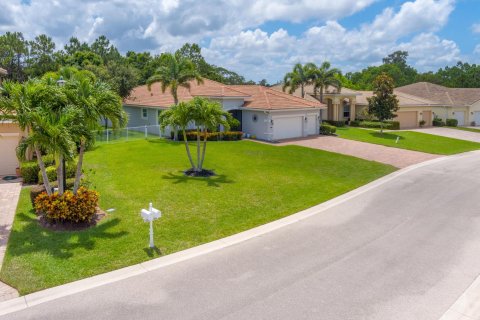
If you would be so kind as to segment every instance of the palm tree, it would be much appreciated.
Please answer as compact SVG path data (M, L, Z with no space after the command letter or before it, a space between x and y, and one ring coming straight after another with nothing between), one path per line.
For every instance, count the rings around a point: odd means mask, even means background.
M164 111L160 114L159 119L161 125L161 129L164 130L167 126L174 127L179 127L182 131L184 141L188 158L190 162L192 170L196 170L196 167L193 161L188 143L186 134L186 130L188 126L192 120L192 108L191 104L185 102L181 102L178 104L173 106L169 109Z
M317 69L316 65L312 63L308 63L304 65L297 63L294 67L292 71L286 74L284 78L282 90L285 92L287 88L289 88L288 92L291 94L295 92L300 86L301 89L301 95L303 99L305 96L305 86L313 83L313 75L316 69Z
M174 100L174 105L178 104L178 87L190 88L190 81L197 80L198 85L203 82L200 74L192 61L179 55L175 55L170 53L164 53L161 57L161 66L156 71L154 75L147 80L148 90L150 90L153 83L160 82L162 93L164 93L168 87ZM174 139L177 140L177 133L176 126L174 126Z
M330 62L324 61L320 67L315 69L312 73L312 77L314 88L314 95L317 96L317 92L319 89L320 94L319 98L320 102L323 102L324 89L330 86L335 87L339 92L341 89L341 81L337 77L337 75L342 74L340 70L336 68L330 68L331 66Z
M39 121L44 121L40 115L43 115L47 109L54 110L58 110L61 105L66 103L66 98L59 88L55 86L49 85L42 81L34 79L29 80L22 84L8 81L4 82L1 88L0 101L0 120L9 120L17 123L21 130L27 132L28 137L21 142L17 150L20 158L25 159L29 149L33 149L36 155L37 160L43 179L45 188L47 193L51 195L51 187L46 172L45 166L42 159L41 149L50 149L54 142L49 137L42 134L40 128Z

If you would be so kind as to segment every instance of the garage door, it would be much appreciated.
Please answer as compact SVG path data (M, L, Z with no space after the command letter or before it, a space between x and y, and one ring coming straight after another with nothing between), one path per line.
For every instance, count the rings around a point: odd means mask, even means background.
M465 121L464 116L465 118L465 112L461 111L462 112L456 111L455 110L453 117L454 115L454 120L455 118L458 122L459 127L460 126L464 126L465 125Z
M18 134L0 134L0 175L4 175L15 174L15 169L20 165L16 156L16 148L18 144L19 138Z
M293 117L273 118L273 139L276 140L301 137L303 136L303 116L296 116L298 117Z
M307 135L313 135L318 134L317 131L317 119L316 115L309 115L311 116L307 116L307 124L306 122L307 130Z
M408 128L413 128L418 126L417 116L417 112L415 111L406 111L404 112L398 112L396 117L395 120L400 122L400 127L401 129Z
M476 126L480 126L480 112L476 111L478 112L474 112L474 118L475 124Z
M430 111L423 111L422 113L423 117L424 122L425 120L425 125L423 126L432 126L432 112Z

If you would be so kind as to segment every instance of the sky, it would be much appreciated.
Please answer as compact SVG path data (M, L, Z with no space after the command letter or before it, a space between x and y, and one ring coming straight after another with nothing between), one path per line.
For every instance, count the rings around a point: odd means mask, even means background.
M21 31L28 40L43 33L52 37L57 44L57 49L61 49L72 35L83 41L91 42L100 35L105 35L124 53L130 50L157 53L176 50L186 42L194 42L201 45L203 54L209 63L229 68L251 80L267 79L271 83L277 82L297 63L329 61L344 72L357 71L369 66L381 64L383 57L396 50L409 51L408 63L421 71L436 70L447 65L454 65L458 60L480 64L480 0L295 0L105 0L0 0L0 34L9 31Z

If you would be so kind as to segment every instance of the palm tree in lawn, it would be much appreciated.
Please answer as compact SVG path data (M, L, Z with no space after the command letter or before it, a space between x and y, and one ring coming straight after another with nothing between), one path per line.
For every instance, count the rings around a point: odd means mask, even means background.
M174 105L179 104L178 95L178 91L179 87L190 88L190 81L196 80L198 84L202 83L203 81L199 72L196 68L195 64L190 60L181 56L169 53L164 53L161 57L161 66L156 71L154 75L147 80L148 89L151 90L152 83L160 83L162 94L169 88L174 101ZM174 128L174 139L177 140L177 130L175 125Z
M337 75L342 74L340 70L336 68L331 68L331 64L325 60L320 67L315 69L312 73L312 77L314 88L314 95L317 96L318 90L320 94L319 97L321 102L323 102L324 89L330 86L335 87L339 92L341 89L341 81L337 77Z
M83 160L84 155L87 145L94 141L93 131L99 127L99 119L109 119L114 129L127 123L127 114L123 111L121 99L115 92L110 89L108 85L102 82L94 82L88 77L78 76L70 79L66 84L64 89L71 105L75 107L78 111L79 119L73 129L75 140L79 146L78 151L78 159L73 190L73 193L76 194L80 184L82 174Z
M291 94L295 92L299 88L301 88L301 95L303 99L305 96L305 86L313 83L313 75L316 69L317 69L316 65L312 63L308 63L304 65L297 63L294 67L292 71L286 74L284 78L282 90L285 92L288 87L288 92Z
M29 148L34 150L47 193L51 195L51 189L42 157L41 150L50 148L52 141L36 132L37 128L38 114L40 108L57 108L66 103L66 97L58 87L49 85L39 80L33 79L27 81L23 84L7 81L3 83L0 89L0 120L8 120L18 124L19 128L27 134L29 138L23 140L18 149L19 158L25 159Z
M189 125L193 120L192 104L184 102L181 102L176 105L174 105L170 108L162 112L159 117L159 121L161 126L161 129L164 130L168 127L179 127L182 132L183 137L188 158L191 165L191 170L196 170L195 164L192 158L186 134L186 130Z
M228 131L232 122L234 120L232 115L228 112L223 110L222 106L217 102L210 101L206 98L196 97L189 103L192 105L194 122L197 127L197 172L203 172L203 165L205 158L208 136L208 131L216 131L221 126ZM200 135L203 135L203 149L200 148Z

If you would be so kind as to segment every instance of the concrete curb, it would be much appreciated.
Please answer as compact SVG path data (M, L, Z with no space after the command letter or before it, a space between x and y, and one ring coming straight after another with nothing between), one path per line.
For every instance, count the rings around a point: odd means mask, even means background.
M118 281L174 264L191 259L198 256L206 254L243 242L265 234L321 213L330 208L347 201L397 178L413 170L442 161L453 158L466 156L472 152L446 157L437 158L402 169L328 201L278 220L254 228L231 236L162 257L154 259L128 267L62 285L33 293L0 303L0 316L18 311L46 302Z
M457 300L447 311L439 320L480 320L480 275L461 296Z

